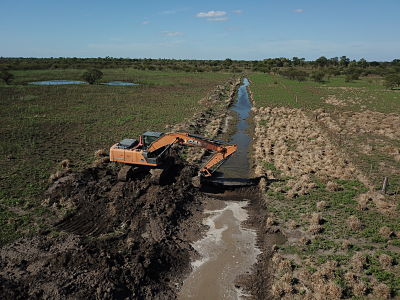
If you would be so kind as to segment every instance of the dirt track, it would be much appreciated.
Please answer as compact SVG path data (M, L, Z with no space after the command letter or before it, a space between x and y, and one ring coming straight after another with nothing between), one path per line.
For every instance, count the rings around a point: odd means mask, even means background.
M193 251L188 241L198 228L192 225L188 226L195 218L196 212L201 204L196 200L198 196L190 183L194 169L177 160L176 166L169 176L170 181L163 185L152 184L148 173L143 173L126 182L117 182L117 172L107 165L85 170L80 173L70 173L54 182L47 192L50 203L62 202L76 208L76 213L69 215L54 225L64 232L56 235L48 231L39 236L23 239L0 249L0 293L4 299L48 298L113 299L120 298L149 299L159 299L174 298L176 289L180 286L183 273L188 270L190 253Z

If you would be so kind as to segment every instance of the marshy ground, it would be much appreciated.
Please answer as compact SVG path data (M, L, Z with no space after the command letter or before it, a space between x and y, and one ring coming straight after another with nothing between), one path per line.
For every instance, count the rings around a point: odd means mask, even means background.
M94 151L108 146L125 137L135 137L149 129L163 131L185 130L212 138L230 139L235 132L232 128L239 119L227 109L232 105L240 80L227 73L189 73L111 69L104 72L104 81L138 82L139 86L30 86L27 82L41 80L77 80L82 70L16 71L14 85L1 85L1 144L0 219L1 225L0 292L8 298L79 297L161 299L176 297L185 277L190 274L191 258L199 259L193 246L208 231L201 223L209 196L193 188L188 180L194 170L186 163L198 165L207 153L192 148L180 154L188 162L180 161L170 182L163 185L152 185L147 173L120 184L116 178L118 167L101 158L93 158ZM248 219L239 226L257 231L256 246L261 252L253 269L235 280L235 285L255 299L287 299L383 298L398 297L400 290L399 156L400 91L384 89L378 77L367 77L348 83L339 75L322 83L292 81L277 75L254 73L248 76L252 84L248 88L253 101L249 133L254 129L249 158L254 176L264 176L258 187L242 191L248 201ZM383 176L390 179L385 195L380 192ZM207 208L222 211L225 207Z

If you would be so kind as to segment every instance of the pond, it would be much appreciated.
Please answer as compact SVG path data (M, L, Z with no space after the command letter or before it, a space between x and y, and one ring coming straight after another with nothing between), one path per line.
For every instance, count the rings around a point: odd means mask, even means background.
M49 80L47 81L39 81L31 82L28 84L35 85L62 85L81 84L86 84L88 83L83 81L63 80ZM102 85L117 86L132 86L139 85L136 83L119 81L113 81L111 82L101 83Z
M82 81L64 80L50 80L48 81L41 81L31 82L28 84L37 85L60 85L77 84L87 84L87 82Z

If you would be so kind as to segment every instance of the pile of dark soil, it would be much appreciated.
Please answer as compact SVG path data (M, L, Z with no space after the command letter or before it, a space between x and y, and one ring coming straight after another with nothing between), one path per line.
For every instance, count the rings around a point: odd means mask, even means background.
M193 251L189 243L190 236L193 232L195 215L201 204L196 198L196 192L190 182L195 170L177 160L170 172L167 184L153 184L149 172L144 172L137 174L126 182L117 182L117 171L107 165L91 168L79 173L69 173L55 181L47 192L48 204L55 206L61 203L65 206L76 208L72 212L54 225L57 230L53 232L46 232L32 238L21 239L0 249L0 294L3 299L17 299L36 298L53 299L68 298L91 299L167 299L174 298L183 276L189 270L190 256Z

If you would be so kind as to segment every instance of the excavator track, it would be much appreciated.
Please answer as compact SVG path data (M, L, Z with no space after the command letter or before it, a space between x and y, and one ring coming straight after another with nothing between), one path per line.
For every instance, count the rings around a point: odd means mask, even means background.
M66 232L73 233L79 235L87 235L96 236L101 234L105 232L107 228L107 219L100 223L98 219L92 220L93 217L90 209L88 209L63 220L54 226L58 229Z

